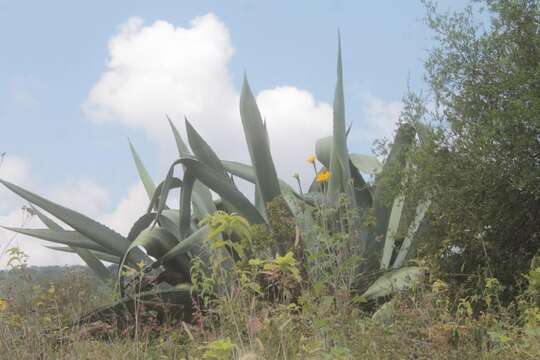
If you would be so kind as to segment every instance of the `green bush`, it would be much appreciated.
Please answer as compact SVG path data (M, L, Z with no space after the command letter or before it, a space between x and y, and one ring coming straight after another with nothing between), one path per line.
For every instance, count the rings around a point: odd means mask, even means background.
M441 14L431 3L427 3L427 22L436 34L437 45L430 53L425 66L430 92L427 97L411 94L407 97L403 120L429 122L435 130L426 132L409 155L411 164L407 171L406 186L409 192L428 192L432 201L430 210L432 222L429 230L423 232L426 241L421 253L431 258L446 279L460 286L469 295L482 286L485 277L497 278L503 287L502 299L507 302L521 291L523 276L540 247L540 2L533 0L488 0L480 2L486 7L485 13L476 14L473 6L460 13ZM478 22L478 16L490 16L489 25Z

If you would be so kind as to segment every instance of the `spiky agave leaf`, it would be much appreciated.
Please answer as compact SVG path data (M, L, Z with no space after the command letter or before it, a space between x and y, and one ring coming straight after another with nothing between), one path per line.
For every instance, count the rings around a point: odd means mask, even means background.
M315 246L315 239L314 234L315 228L312 214L313 208L303 200L301 196L294 191L285 181L278 179L280 187L281 193L289 209L293 215L296 223L302 231L304 239L304 242L309 250L313 250ZM256 184L256 177L254 168L249 165L237 162L223 160L222 162L227 172L249 182Z
M365 256L367 260L363 266L363 270L378 268L378 257L385 242L376 239L383 239L387 231L391 212L391 208L385 200L383 196L387 190L386 183L382 182L376 180L376 184L373 199L373 212L375 219L375 224L367 236L367 246ZM405 167L405 153L408 148L413 142L415 133L413 128L407 124L402 124L398 129L391 149L383 167L381 175L395 167Z
M203 226L185 239L181 241L167 252L167 253L160 257L154 267L163 264L167 264L175 258L180 255L191 253L194 257L199 255L198 250L202 249L204 240L207 239L209 232L208 226Z
M67 247L70 249L80 257L87 265L103 282L108 284L112 284L112 279L111 272L105 267L94 253L89 250L75 247ZM32 205L30 205L35 213L38 217L49 229L54 230L63 230L63 228L53 220L40 211Z
M367 299L371 300L386 296L399 291L403 291L412 288L414 285L419 283L424 276L425 272L425 269L421 267L407 267L387 272L381 276L361 295Z
M359 210L368 208L372 206L372 195L366 181L360 173L364 168L360 169L353 161L352 156L356 156L356 154L349 154L350 159L349 162L350 176L351 178L353 191L357 209ZM325 167L321 170L326 170L330 168L332 159L331 159L334 143L333 136L327 136L317 140L315 148L317 158ZM331 177L336 177L333 181L330 179L328 192L335 191L339 192L341 181L343 177L341 173L331 173ZM314 181L310 187L310 191L321 191L320 184ZM368 155L361 155L364 157L368 158ZM338 165L334 165L335 169ZM329 190L332 186L333 190Z
M345 118L345 108L343 84L343 74L340 36L338 37L337 77L334 100L333 127L333 146L331 155L329 168L332 175L329 181L327 194L332 205L337 199L338 194L344 190L352 207L356 209L356 198L354 192L351 175L349 161L349 154L347 146L347 130Z
M91 251L92 254L98 259L107 262L115 264L119 264L121 259L120 257L112 255L107 253L96 251ZM84 250L86 249L79 248L75 248L67 246L44 246L47 248L53 250L64 252L73 253L77 253L76 249L77 250Z
M240 114L247 144L252 164L255 171L257 187L265 204L270 202L281 194L277 175L270 151L267 134L264 124L254 97L248 84L247 77L244 78L240 100Z
M31 229L11 227L7 227L1 226L6 229L24 235L38 238L44 240L74 247L110 253L117 255L123 254L102 246L97 243L90 240L76 231L70 230L62 230L40 229Z
M257 185L255 183L254 192L254 199L255 207L260 213L263 217L268 223L268 218L266 209L262 195Z
M197 179L192 169L188 168L184 174L183 185L181 189L180 200L179 226L180 238L182 240L188 236L191 232L191 199L194 185Z
M124 297L110 305L98 308L84 315L75 322L72 326L79 326L97 321L107 321L124 320L131 317L134 313L135 304L148 306L159 312L166 308L177 308L181 314L180 318L189 321L192 313L193 299L196 295L188 284L181 284L174 286L170 286L163 289L158 288L130 296Z
M189 144L196 158L204 164L213 169L221 173L226 174L224 167L220 160L209 144L208 144L196 130L186 118L185 123Z
M161 196L166 194L163 194L163 187L166 181L168 181L166 185L168 187L168 191L179 188L181 188L183 184L182 180L176 177L167 178L162 182L158 185L152 197L148 206L147 212L151 212L154 208L157 211L162 205L163 210L168 209L166 203L166 199L162 204L161 200Z
M349 154L349 158L356 169L361 172L371 175L376 175L382 171L382 165L380 161L376 157L372 155L358 154Z
M384 245L381 263L381 269L385 270L389 268L392 255L394 251L395 239L398 229L403 211L404 201L404 196L399 196L394 199L392 208L389 219Z
M224 174L226 178L229 178L220 160L209 144L204 140L187 119L185 120L188 139L189 143L194 154L197 159L209 167L220 173ZM225 199L222 199L224 206L229 209L230 212L237 212L237 209ZM192 196L197 195L193 190ZM229 180L234 184L233 179ZM260 215L263 216L264 212Z
M128 139L130 150L136 166L140 179L143 184L149 199L153 199L152 198L156 189L156 187L147 170L139 156L130 140Z
M89 239L95 243L101 245L101 250L106 249L105 252L112 252L116 254L123 254L129 245L128 240L121 235L102 224L99 223L80 213L57 204L11 183L0 179L0 182L9 189L31 203L43 209L73 228L81 235ZM149 261L148 257L143 253L139 251L133 251L128 261L135 264L141 261ZM77 247L83 246L73 245Z
M409 254L410 249L416 237L417 232L420 225L424 219L427 211L430 205L430 200L426 200L420 202L417 207L415 213L415 217L413 221L409 226L407 233L394 262L392 266L395 269L401 267Z
M256 175L255 170L252 166L238 162L233 161L229 161L223 160L222 163L225 168L227 172L242 179L252 183L256 185ZM284 181L278 178L281 193L285 200L289 208L293 214L298 214L300 208L304 206L304 202L299 194L298 194Z
M208 215L213 213L217 210L212 198L212 195L209 189L200 182L196 181L194 186L192 200L193 200L194 212L198 219L202 219ZM192 155L189 149L182 139L177 129L171 120L167 117L170 126L174 136L180 158L193 156Z
M215 192L223 199L232 204L238 211L244 217L253 224L260 224L265 223L264 219L246 197L236 187L226 176L211 168L194 158L187 157L176 160L171 166L167 176L168 178L172 178L176 166L181 164L186 167L186 171L190 171L196 179Z

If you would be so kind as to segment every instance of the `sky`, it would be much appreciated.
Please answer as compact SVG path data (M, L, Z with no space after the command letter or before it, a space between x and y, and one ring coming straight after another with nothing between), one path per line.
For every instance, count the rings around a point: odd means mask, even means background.
M374 139L391 138L401 109L401 99L407 89L420 90L424 88L423 63L434 44L433 35L422 21L426 11L418 0L345 1L337 0L266 1L246 0L214 1L25 1L0 0L0 151L6 153L0 165L0 177L95 218L124 234L148 205L128 149L128 137L132 141L156 182L162 179L176 155L173 138L166 121L168 114L183 133L185 116L223 159L248 161L238 110L239 93L245 73L268 126L272 152L279 176L292 184L292 174L298 172L306 185L310 181L311 169L304 159L313 153L315 140L332 133L332 105L336 74L337 32L341 32L345 84L346 118L353 126L348 146L352 152L370 153ZM5 267L9 257L4 253L8 247L18 246L29 255L28 262L33 265L60 265L80 263L76 256L51 251L43 247L45 243L0 229L0 268ZM0 225L41 227L37 219L29 219L21 207L26 203L0 187ZM442 9L462 9L466 2L461 0L438 1Z

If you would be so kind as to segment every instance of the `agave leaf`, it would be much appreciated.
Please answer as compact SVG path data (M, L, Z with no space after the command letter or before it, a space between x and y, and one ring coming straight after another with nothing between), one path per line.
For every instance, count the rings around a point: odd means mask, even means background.
M391 212L384 245L383 254L381 262L381 269L385 270L389 268L391 259L394 249L395 239L398 229L400 222L404 204L404 196L399 196L395 198Z
M157 217L161 214L166 207L166 202L168 198L169 194L172 189L176 188L179 183L177 184L175 180L174 173L174 169L176 162L170 167L165 179L161 185L160 183L161 189L158 204L156 211L156 220L157 222ZM152 211L151 210L150 206L148 211Z
M193 152L199 161L218 172L224 174L224 179L228 179L232 182L227 175L223 166L220 160L216 154L208 144L192 126L186 118L186 128L188 136L188 140ZM224 199L224 203L226 207L230 207L234 208L233 205L228 203L226 199Z
M328 196L331 204L335 202L339 193L344 190L347 195L351 206L356 209L356 199L354 193L349 163L349 154L347 146L347 129L345 119L345 107L343 85L343 75L341 49L341 40L338 36L337 80L335 91L333 121L333 146L330 164L330 172L332 175L329 182L328 191Z
M382 170L382 165L380 161L376 157L372 155L358 154L349 154L350 159L352 163L358 170L358 171L372 175L376 175L378 173Z
M240 113L245 136L251 160L256 176L256 183L265 204L267 204L281 194L277 175L270 151L267 135L260 113L246 77L245 76L240 99Z
M377 265L377 258L381 252L381 248L385 242L376 240L384 237L387 231L391 210L390 206L384 201L383 195L387 190L385 182L376 182L376 185L373 200L373 210L375 218L375 224L373 228L369 233L366 253L364 256L367 260L363 267L368 269L374 269ZM414 139L414 130L409 124L403 124L398 128L394 142L383 168L382 173L394 167L400 167L405 166L405 152Z
M222 161L223 164L227 172L231 173L231 174L256 185L256 176L255 171L253 167L249 165L237 162L231 161ZM301 203L303 202L300 196L295 192L293 188L288 185L284 180L278 179L281 192L285 199L289 207L293 214L297 213Z
M30 204L30 206L34 212L38 217L42 223L46 225L49 229L54 230L64 230L62 227L53 220L47 216L42 212L35 207L34 205Z
M279 180L281 193L295 219L295 221L302 231L304 237L304 241L310 249L314 249L315 243L314 223L312 215L312 210L310 206L306 204L296 192L284 180ZM255 172L253 167L242 163L230 161L222 161L226 171L249 182L254 183L256 182Z
M8 230L16 232L21 234L38 238L52 242L68 245L74 247L93 250L110 253L117 255L122 255L108 249L107 249L85 237L76 231L68 230L35 229L30 229L10 227L2 227Z
M333 146L330 161L330 166L329 170L331 175L327 186L326 194L329 205L336 205L340 193L344 192L343 183L343 172L337 153L337 152Z
M376 323L387 326L391 324L395 317L396 312L397 308L394 299L392 299L389 301L384 303L372 316L372 320Z
M216 192L223 200L231 204L238 212L240 214L253 224L262 224L266 222L263 217L245 196L229 181L212 169L197 161L196 160L187 158L179 160L185 164L187 168L192 168L193 172L197 179L209 188Z
M358 155L354 154L350 154L350 170L356 202L359 208L364 208L371 207L372 203L372 196L365 180L359 172L366 170L366 167L360 168L357 159L352 158ZM315 149L317 158L324 166L322 170L327 170L331 165L332 158L331 160L333 145L333 136L327 136L317 140ZM331 191L337 192L341 187L341 181L342 181L339 171L336 175L335 169L331 176L334 177L334 180L330 179L329 187L333 187ZM315 181L311 185L309 189L310 192L321 191L320 184ZM334 167L340 168L338 164L334 164ZM369 157L366 155L359 155L361 156ZM334 159L334 163L338 160Z
M392 293L409 289L420 282L423 278L425 273L425 269L420 267L407 267L391 271L384 274L375 281L362 295L364 297L369 300L372 300L392 294Z
M123 295L125 289L123 285L124 271L123 271L125 262L131 251L137 250L139 246L145 249L149 255L155 258L161 257L178 243L174 235L165 229L156 227L151 227L143 230L131 244L123 256L120 263L118 274L118 282L120 286L121 295ZM144 267L138 266L137 270L142 270ZM175 270L183 271L186 269L176 269Z
M112 304L98 308L89 313L84 315L73 324L73 326L91 323L105 319L112 319L117 318L117 320L125 319L128 316L132 315L133 312L127 313L128 309L134 310L135 304L144 304L148 306L156 305L158 309L162 309L163 305L168 306L182 307L183 311L179 314L184 321L189 321L191 317L194 293L189 284L181 284L174 286L170 286L164 289L159 288L137 294L133 296L123 297Z
M153 199L152 198L156 189L156 187L148 172L130 140L128 139L130 149L140 178L142 182L147 193L149 199Z
M262 196L257 186L258 185L255 185L254 194L255 206L260 213L264 218L267 222L268 220L266 210Z
M191 148L196 158L204 164L217 171L221 172L225 175L225 170L220 160L214 151L195 129L186 118L185 122L188 139Z
M430 200L426 200L421 202L416 208L415 217L413 221L409 227L405 238L397 255L392 267L396 269L402 266L409 253L410 248L416 238L417 231L424 218L427 211L430 205Z
M172 177L174 171L174 167L180 164L184 165L188 171L190 171L194 177L210 189L216 192L223 200L228 202L237 209L238 213L240 214L253 224L258 224L265 223L264 219L257 210L245 196L235 186L225 175L218 172L202 163L196 159L191 157L186 157L178 160L173 163L169 171L168 177Z
M196 178L193 174L191 169L189 167L184 175L184 179L183 181L184 185L181 190L180 201L179 228L180 236L180 240L182 240L188 236L191 232L191 196Z
M172 210L165 210L162 215L158 217L158 223L160 227L165 229L175 236L176 241L181 241L182 237L180 233L179 214Z
M354 166L350 161L350 168L353 185L354 193L358 211L362 212L369 208L371 208L373 204L373 198L370 187L364 179L360 173Z
M116 254L123 254L129 246L129 241L118 233L80 213L64 207L35 194L4 180L0 180L0 182L12 191L28 201L45 210L64 222L85 237L98 244L102 247L100 251L106 248L105 252L111 251ZM142 260L149 260L141 251L133 251L129 262L137 263ZM77 247L84 247L82 246L73 245Z
M164 228L155 227L153 228L148 228L142 231L132 244L128 250L129 251L138 246L140 246L144 248L150 256L157 258L161 257L177 244L178 242L173 234Z
M204 241L208 236L209 230L208 226L204 226L199 229L173 247L168 252L158 259L158 264L166 264L179 255L191 253L195 256L200 255L194 251L194 249L197 249L197 244L201 248Z
M119 264L121 259L117 256L112 255L107 253L96 251L91 251L91 252L97 259L111 263L115 264ZM70 246L44 246L47 248L58 251L72 253L76 253L78 249L79 250L85 250L87 249L68 247Z
M333 136L328 136L318 139L316 142L315 148L316 154L317 159L329 170L330 165L332 149L333 145Z
M112 282L113 278L111 273L97 257L90 251L85 249L81 249L73 248L77 254L88 266L98 277L100 279L106 284L112 285L113 281Z
M223 160L222 163L226 171L233 175L238 177L251 183L256 184L256 175L255 170L252 166L238 162L232 161ZM294 193L296 197L300 198L300 196L295 192L293 188L284 181L278 178L280 189L286 188L290 192Z
M105 283L110 284L112 279L111 273L91 251L87 249L77 248L76 247L72 248L67 247L74 252L86 263L89 268L93 270L96 275ZM30 205L38 217L49 229L61 231L63 228L36 208L34 206Z
M186 169L183 182L178 180L178 184L175 184L174 179L175 179L174 174L175 163L169 170L167 176L162 185L156 216L156 220L157 222L164 209L166 201L170 190L180 184L182 184L180 200L180 208L178 230L180 236L179 241L189 234L191 226L191 196L196 178L193 175L190 169Z
M138 219L135 222L132 226L128 234L127 239L131 243L138 237L141 232L152 225L155 221L157 217L157 213L146 213Z
M212 197L210 190L200 182L196 181L194 185L192 200L193 199L194 213L198 219L202 219L208 215L214 213L216 210ZM193 156L185 143L182 139L177 129L170 119L168 118L169 123L173 133L177 146L180 158Z
M163 204L160 204L163 187L167 179L158 185L151 199L148 207L147 212L151 212L153 208L158 209L160 205L163 206L163 209L167 209L166 203L166 198ZM176 177L172 177L167 184L168 188L168 191L178 188L182 187L182 180Z

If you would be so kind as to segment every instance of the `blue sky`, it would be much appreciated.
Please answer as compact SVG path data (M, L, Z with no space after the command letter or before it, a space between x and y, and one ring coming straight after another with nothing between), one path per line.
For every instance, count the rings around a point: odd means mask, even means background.
M114 223L104 215L121 211L122 200L128 208L129 186L135 186L137 178L127 146L127 136L132 139L157 181L163 175L167 162L174 158L172 137L163 135L164 119L165 114L172 114L179 125L182 116L187 115L211 143L231 157L238 156L242 149L228 151L244 140L225 130L235 120L233 100L237 96L245 70L270 125L270 135L275 132L277 157L289 158L285 149L288 140L298 158L308 156L312 150L291 144L304 144L302 136L324 134L335 83L336 36L338 27L342 33L347 118L355 124L350 146L355 151L369 152L374 137L389 135L399 110L399 102L409 84L414 90L423 88L423 62L432 43L432 34L423 23L424 9L419 1L253 1L249 0L211 1L15 1L0 0L0 70L0 152L8 153L0 175L21 182L34 190ZM147 95L127 96L145 90L144 70L172 69L162 59L168 56L182 64L182 69L173 69L172 77L186 82L186 87L178 88L165 78L162 83L151 80ZM13 221L21 204L0 188L0 220ZM200 49L195 39L175 42L185 31L196 39L209 39L215 47ZM442 7L463 8L465 1L439 1ZM178 97L179 105L166 101L167 94ZM147 117L133 115L129 108L140 109ZM219 49L231 52L205 59ZM215 97L201 100L206 88ZM203 65L208 65L215 80L205 73ZM289 174L294 165L288 163L282 170ZM302 163L298 163L300 173L310 170ZM122 92L116 97L106 98L111 91ZM0 249L8 236L0 234ZM103 80L107 73L117 80ZM106 112L105 121L95 114ZM138 51L128 52L128 46L136 47ZM199 109L201 103L212 110ZM120 54L115 61L111 51Z

